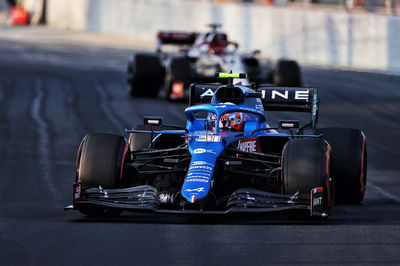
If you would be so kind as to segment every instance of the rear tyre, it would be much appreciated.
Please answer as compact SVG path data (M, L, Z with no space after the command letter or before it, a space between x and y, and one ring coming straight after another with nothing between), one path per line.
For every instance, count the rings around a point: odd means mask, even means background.
M284 194L294 194L298 192L302 194L309 194L313 188L320 187L324 187L324 209L331 214L332 210L332 202L331 197L332 189L329 178L329 151L328 145L323 139L294 139L287 142L282 153L282 189Z
M126 145L125 139L121 136L108 134L89 134L84 137L78 168L78 177L81 182L83 190L101 186L102 188L109 189L118 188L121 181L124 156ZM97 217L112 216L119 215L122 211L103 207L87 205L79 210L84 214Z
M337 203L348 204L359 204L363 199L365 194L367 173L367 160L366 137L359 129L333 128L318 129L318 133L323 134L323 138L328 141L332 148L332 174L335 181L335 198Z
M130 148L131 151L143 150L144 149L149 149L152 141L152 134L146 133L130 133L128 141ZM140 124L133 127L133 130L141 130L148 131L153 130L151 129L156 130L154 126L152 127L148 125Z
M184 139L182 135L174 134L155 134L143 133L131 133L128 141L131 151L135 151L140 150L152 148L153 149L161 149L174 148L184 143ZM164 126L153 126L140 124L133 127L134 130L157 131L168 129L168 127ZM155 140L153 142L152 136Z
M156 55L150 54L135 54L130 62L129 61L127 72L128 76L127 80L128 92L130 96L137 97L157 97L160 88L164 77L164 69L162 66L160 58Z
M275 69L273 71L273 81L277 86L292 87L301 87L302 85L301 69L297 62L293 60L279 60L277 64Z

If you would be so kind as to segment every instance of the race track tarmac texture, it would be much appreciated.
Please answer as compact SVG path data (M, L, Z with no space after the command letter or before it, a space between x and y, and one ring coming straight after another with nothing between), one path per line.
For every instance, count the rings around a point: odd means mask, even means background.
M67 212L62 209L71 203L76 150L83 136L91 132L105 132L123 135L123 130L141 122L144 115L162 115L167 123L184 124L185 103L174 103L159 99L132 99L127 96L125 81L126 62L136 47L114 47L67 41L57 42L66 32L29 28L18 29L17 35L8 28L0 28L0 248L0 265L277 265L400 265L400 142L399 138L400 118L400 77L362 72L316 68L303 68L305 84L320 88L320 126L337 126L362 128L368 139L368 180L366 197L361 205L336 206L335 215L325 222L297 222L279 216L199 217L124 213L119 219L91 219L73 211Z

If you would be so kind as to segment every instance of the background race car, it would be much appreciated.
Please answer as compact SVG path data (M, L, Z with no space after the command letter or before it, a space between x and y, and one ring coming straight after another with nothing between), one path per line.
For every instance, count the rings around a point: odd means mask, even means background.
M231 70L235 72L247 72L250 81L258 84L265 83L274 84L281 86L298 87L302 85L301 71L299 65L294 60L280 60L274 64L266 58L262 58L259 51L255 51L251 54L238 54L238 44L229 40L227 34L217 30L221 26L217 24L211 24L212 31L206 33L188 32L159 32L157 37L158 43L157 53L138 53L134 54L128 64L127 72L128 91L131 96L139 96L156 97L159 93L160 87L164 88L163 95L170 99L188 98L189 84L198 83L217 82L214 76L215 72L227 72ZM172 46L180 51L168 49Z
M131 130L126 130L130 135L127 143L122 136L106 134L89 134L83 140L78 151L74 189L74 199L72 208L91 216L112 216L120 214L122 210L155 212L160 213L211 213L216 214L284 211L298 217L327 217L332 214L334 202L359 203L364 197L366 178L366 138L359 129L330 128L317 128L319 99L317 88L294 87L274 87L260 86L255 91L253 87L233 83L234 78L245 78L246 74L218 73L217 78L227 78L228 85L211 85L199 84L191 86L190 105L185 111L187 122L185 128L163 125L161 117L145 117L143 125L137 125ZM278 127L271 127L266 120L265 109L309 113L309 121L303 125L297 120L280 120ZM209 96L202 96L205 91L210 91Z

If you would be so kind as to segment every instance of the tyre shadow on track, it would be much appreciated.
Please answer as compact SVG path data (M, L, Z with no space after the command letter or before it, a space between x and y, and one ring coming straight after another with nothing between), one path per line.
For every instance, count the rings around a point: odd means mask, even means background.
M202 225L345 225L400 225L400 205L396 204L387 204L385 205L340 205L335 208L335 214L331 217L325 220L317 219L294 219L289 217L284 213L250 214L240 215L236 214L220 215L193 215L177 214L171 215L147 213L140 213L124 212L120 217L114 218L92 218L85 216L79 219L71 220L74 223L121 223L144 224L179 224Z
M226 215L222 217L211 216L175 215L153 214L132 214L128 213L116 218L95 218L83 217L82 219L74 220L71 222L82 223L121 223L144 224L167 224L210 225L272 225L277 224L281 225L290 224L305 224L303 225L312 224L314 225L319 224L326 224L328 221L299 221L291 220L282 215L259 215L255 216L251 215L239 216Z

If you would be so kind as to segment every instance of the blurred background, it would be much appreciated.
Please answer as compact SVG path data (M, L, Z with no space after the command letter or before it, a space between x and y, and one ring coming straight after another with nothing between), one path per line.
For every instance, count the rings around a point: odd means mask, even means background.
M103 33L127 37L133 40L147 42L149 46L154 46L156 33L161 30L205 31L208 23L220 23L231 38L241 44L241 51L247 53L258 49L272 59L283 58L292 58L297 60L300 64L368 70L389 73L400 73L400 54L398 50L400 43L400 35L396 33L400 27L400 20L398 16L399 0L243 0L122 0L116 1L98 0L0 0L0 23L23 24L25 20L12 22L13 14L21 14L19 9L10 12L10 7L23 8L28 14L30 24L45 24L51 27L78 31Z
M0 0L0 265L143 265L366 265L400 265L400 140L399 136L400 114L400 33L399 0L256 0L250 1L166 0ZM158 31L187 31L207 32L209 23L220 23L230 40L238 42L240 55L260 50L262 57L274 59L285 58L296 60L300 65L305 85L318 87L321 100L319 127L361 128L368 138L368 176L366 197L361 205L340 205L335 208L335 215L325 223L288 221L285 217L190 217L138 215L127 213L119 219L94 220L73 212L64 212L63 208L71 203L76 151L82 138L88 133L97 132L125 135L122 129L143 123L144 115L163 116L166 124L184 125L186 102L171 102L161 98L138 98L127 95L127 63L135 53L155 53ZM273 119L298 119L297 113L282 117L272 114Z

